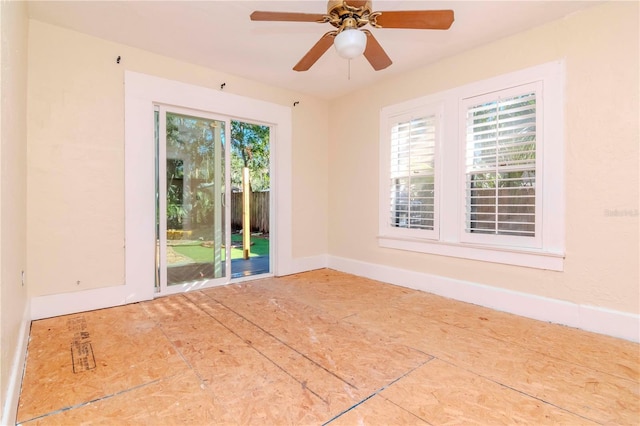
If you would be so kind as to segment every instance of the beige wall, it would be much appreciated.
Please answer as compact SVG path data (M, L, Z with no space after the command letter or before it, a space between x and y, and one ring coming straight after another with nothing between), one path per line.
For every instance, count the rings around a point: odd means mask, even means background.
M329 119L339 123L347 115L356 123L371 123L371 125L332 128L329 156L331 171L329 179L329 251L331 255L458 279L578 303L633 313L639 313L638 184L639 51L638 2L608 2L552 23L446 59L426 68L418 70L332 102ZM379 113L381 107L523 68L564 58L566 62L566 259L564 272L554 272L378 248L377 244ZM617 217L606 214L615 209L635 211L635 215Z
M0 6L0 30L2 43L0 57L0 78L2 99L0 109L1 120L0 129L0 320L0 402L4 403L6 399L12 369L18 368L13 363L20 337L21 326L27 307L26 288L22 286L21 272L26 269L26 146L27 137L26 116L27 111L26 100L27 82L26 78L27 62L27 24L26 3L1 1ZM14 371L16 380L20 378L19 373Z
M30 20L29 47L28 275L30 296L35 296L122 284L124 278L123 73L127 69L214 88L225 82L229 92L286 105L301 101L293 112L293 249L295 258L327 254L449 277L579 303L638 313L638 216L608 217L606 211L638 209L638 5L634 2L610 2L533 30L467 52L329 103L308 97ZM565 271L561 273L382 249L377 246L378 118L382 106L564 57L567 68L566 126L567 218ZM355 122L371 124L357 127L327 127L328 121L340 122L346 114ZM114 63L117 56L122 56L121 64Z
M289 106L296 100L301 103L293 109L293 204L294 216L292 245L294 258L325 254L328 250L327 233L327 133L328 105L326 101L283 90L88 36L32 20L29 29L29 60L28 89L29 109L28 172L29 180L28 203L28 267L30 297L124 284L124 69L218 89L223 81L228 92ZM116 63L117 56L121 56L121 64Z

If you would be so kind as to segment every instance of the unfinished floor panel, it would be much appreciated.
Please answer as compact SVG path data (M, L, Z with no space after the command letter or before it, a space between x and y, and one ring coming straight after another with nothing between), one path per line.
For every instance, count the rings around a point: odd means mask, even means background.
M197 299L200 306L222 324L230 329L256 351L285 372L298 382L302 388L307 389L326 403L331 413L338 413L358 403L370 394L370 390L357 388L331 372L323 368L313 360L278 339L261 328L200 293L188 294L189 299Z
M251 285L244 285L229 289L215 289L186 296L261 354L299 382L301 386L319 397L328 404L332 413L337 413L359 402L430 359L428 355L385 340L379 336L349 324L342 324L312 307L282 297L265 297L262 289L254 290ZM220 294L239 291L244 297L231 299ZM214 300L216 295L239 311L233 310ZM269 310L271 315L259 315ZM245 311L247 305L252 308Z
M37 321L33 321L23 384L18 410L18 421L22 422L122 392L185 371L187 366L161 331L146 315L139 305L128 305L122 307L95 311Z
M289 297L265 294L264 289L251 284L207 290L204 293L252 323L259 324L262 329L356 388L373 391L386 385L432 358L431 357L406 345L397 343L377 333L372 333L366 328L342 322L314 307L297 301Z
M322 269L302 274L298 274L280 278L272 283L264 283L273 293L289 297L322 310L326 314L331 315L339 319L347 317L372 306L385 305L416 291L407 288L385 284L369 279L347 275L333 270Z
M403 297L392 301L390 305L400 310L414 313L428 319L432 319L506 342L516 344L543 354L620 377L640 381L640 369L638 345L631 342L542 321L537 321L511 314L471 304L453 303L449 299L422 292L412 292ZM602 362L603 359L613 360L610 362Z
M381 307L365 311L347 319L353 323L377 329L381 333L426 352L437 358L491 380L562 408L577 415L599 423L634 424L640 419L640 390L637 381L623 378L571 363L513 344L408 312L391 307ZM617 362L614 358L607 357L607 362ZM465 304L460 304L460 309L465 310Z
M85 404L70 410L63 411L25 423L29 426L90 424L95 425L181 425L234 424L234 417L223 406L216 401L212 394L202 387L200 381L192 371L185 371L174 376L159 380Z
M436 359L404 377L392 386L381 392L380 396L395 404L400 405L413 414L431 424L526 424L539 425L543 424L588 425L599 424L517 391L460 368Z
M34 322L18 415L25 424L327 424L494 424L640 424L637 344L534 321L334 271L321 271L228 286L161 298L149 302Z
M199 306L194 305L186 296L174 296L145 304L145 309L155 313L154 305L166 306L170 302L174 307L182 306L184 311L194 312L194 319L185 318L180 321L167 320L160 325L167 336L218 402L238 424L302 424L317 423L330 416L330 407L326 402L303 386L284 370L249 344L250 339L258 340L260 336L241 337L236 331L227 327ZM287 351L283 346L280 350ZM289 409L283 410L284 405ZM158 309L161 313L165 309Z

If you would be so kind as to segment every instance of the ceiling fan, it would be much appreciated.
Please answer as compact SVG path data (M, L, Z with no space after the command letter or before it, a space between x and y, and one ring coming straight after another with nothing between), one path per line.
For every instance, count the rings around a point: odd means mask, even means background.
M328 1L327 14L286 12L256 11L250 15L252 21L283 21L329 23L337 29L327 32L319 40L292 69L296 71L306 71L334 44L340 56L351 59L363 54L376 71L386 68L393 63L387 54L369 30L360 28L368 24L375 28L428 29L446 30L451 26L454 20L453 10L428 10L384 11L372 12L372 1L339 0L337 1Z

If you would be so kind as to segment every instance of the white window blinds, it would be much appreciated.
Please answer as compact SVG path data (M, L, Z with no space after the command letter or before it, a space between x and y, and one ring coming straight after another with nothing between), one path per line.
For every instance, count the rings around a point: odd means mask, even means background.
M408 117L395 121L391 127L390 178L390 227L432 231L436 228L435 207L436 203L435 192L435 169L437 117L432 115L417 117Z
M466 151L465 158L466 180L466 203L465 232L469 234L484 234L526 237L536 237L536 164L537 148L536 127L537 109L536 94L535 90L506 96L502 93L495 93L477 100L471 99L466 101Z

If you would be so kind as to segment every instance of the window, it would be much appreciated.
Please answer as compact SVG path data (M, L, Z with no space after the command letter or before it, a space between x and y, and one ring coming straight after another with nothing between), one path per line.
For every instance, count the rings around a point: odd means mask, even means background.
M381 112L380 217L379 244L384 247L562 271L564 248L563 155L563 67L561 63L550 63L384 108Z
M536 95L541 89L536 85L527 85L468 99L462 101L464 113L465 199L465 212L463 241L497 244L508 244L523 247L538 247L540 218L538 209L540 192L536 193L537 150L538 146L536 136L538 113Z
M436 143L438 127L438 115L429 109L410 114L402 114L394 117L390 122L390 160L389 164L390 176L388 197L389 201L389 223L398 235L414 235L414 230L418 231L417 236L435 238L438 231L436 218L435 173Z

